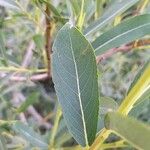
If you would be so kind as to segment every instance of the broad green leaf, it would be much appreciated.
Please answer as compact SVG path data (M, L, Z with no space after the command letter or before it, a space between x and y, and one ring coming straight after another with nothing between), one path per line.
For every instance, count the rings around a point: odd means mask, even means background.
M66 121L67 126L69 130L77 142L83 146L90 145L92 144L95 138L97 124L98 116L98 111L99 103L98 92L97 73L96 62L93 50L90 44L80 32L74 27L72 27L67 23L59 32L57 36L53 46L52 65L52 75L55 86L57 96L59 100L62 107L64 117Z
M102 114L106 114L108 112L112 111L116 111L118 107L118 106L117 102L113 99L109 97L101 97L101 100L99 106L100 106L99 109L99 113Z
M44 140L43 142L43 138L32 129L26 125L20 122L15 122L17 123L13 124L12 129L13 127L13 130L17 132L23 137L30 143L34 146L37 146L43 148L47 148L48 146L48 145Z
M19 10L19 8L15 2L16 1L10 0L0 0L0 5L5 7L17 10Z
M150 141L150 127L132 118L127 117L120 114L119 113L111 112L112 113L108 113L105 118L105 125L106 129L110 129L117 133L119 135L123 138L124 138L132 145L138 149L147 150L149 150L150 146L149 139Z
M121 1L116 1L111 7L106 10L106 14L105 12L104 15L95 21L86 28L84 33L85 33L86 36L90 34L95 32L103 27L118 15L124 12L129 8L138 2L140 0L119 0Z
M40 93L34 93L36 92L32 93L27 97L27 98L21 105L17 110L18 113L26 111L26 110L29 106L33 104L38 100L39 94Z
M144 14L146 15L142 15L134 17L133 17L125 21L124 21L118 25L101 35L97 38L96 39L92 44L95 50L95 54L98 55L102 54L103 52L112 48L120 46L120 45L128 43L140 38L146 35L149 35L150 33L150 15L148 14Z
M150 60L148 60L145 64L139 71L135 77L128 90L127 94L131 91L132 87L136 84L137 81L141 76L144 71L148 66L149 64L150 66Z

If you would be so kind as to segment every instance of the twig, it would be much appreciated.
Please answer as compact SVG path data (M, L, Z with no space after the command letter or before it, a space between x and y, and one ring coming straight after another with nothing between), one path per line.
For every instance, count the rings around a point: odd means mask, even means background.
M143 39L145 40L140 40L136 42L136 44L135 46L134 42L130 43L126 45L121 46L117 48L113 48L105 52L104 54L97 56L96 60L97 62L98 63L103 60L105 60L109 58L113 55L118 52L127 52L133 49L138 48L145 46L150 45L150 39Z
M12 101L14 106L17 107L19 106L20 102L18 95L19 94L15 91L14 93L13 91L13 97ZM25 123L27 123L26 117L25 117L24 113L20 113L19 116L20 120Z
M25 77L21 76L14 76L10 77L10 80L13 81L28 81L26 80L33 81L37 81L44 80L48 78L48 74L47 73L43 73L43 74L32 75L31 77L27 77L23 76Z
M31 63L33 52L32 50L35 48L35 45L33 41L31 43L30 41L29 47L28 45L27 52L26 53L23 61L22 64L23 67L26 67Z
M118 52L125 52L129 51L134 47L131 45L126 45L128 46L124 45L118 48L114 48L109 50L105 53L99 56L98 55L96 59L97 63L97 65L100 61L105 60L109 58L114 54Z
M34 117L37 122L39 126L43 125L48 129L52 127L53 126L49 123L44 121L43 117L37 112L33 106L29 106L27 110L29 114L33 115L31 116L35 116ZM24 102L26 98L25 98L23 94L18 92L17 95L17 97L21 100L19 101Z
M52 127L52 131L49 145L49 150L51 150L52 149L54 145L54 141L57 131L57 130L59 123L62 113L60 106L58 105L55 119L53 129Z
M51 48L51 23L48 17L47 16L49 16L50 16L50 11L48 6L46 6L46 11L45 9L46 17L45 15L46 25L45 35L46 43L45 48L46 52L47 62L47 67L48 71L47 69L48 76L50 79L51 73L51 57L50 56L52 51Z

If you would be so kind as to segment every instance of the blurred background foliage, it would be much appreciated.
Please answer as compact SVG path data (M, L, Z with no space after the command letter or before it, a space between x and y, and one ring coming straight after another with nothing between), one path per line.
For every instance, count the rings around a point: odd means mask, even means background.
M55 148L75 146L76 143L69 133L65 125L57 100L52 80L46 76L47 68L47 58L45 48L46 41L45 38L45 33L46 27L45 18L49 19L51 27L51 45L59 29L69 20L74 24L79 25L83 24L82 27L83 29L96 19L102 16L106 12L108 8L119 0L86 0L84 10L82 16L84 16L84 21L80 23L81 4L81 0L77 1L73 0L4 0L0 0L0 150L10 149L19 150L23 149L28 150L46 150L49 142L57 147ZM99 76L99 90L102 96L114 99L118 106L126 94L134 78L143 66L150 58L150 47L148 46L136 47L136 42L135 40L133 49L127 52L119 52L107 59L103 60L98 64ZM100 34L121 22L123 20L137 14L150 13L150 5L149 1L141 0L140 1L110 22L100 31L88 36L89 41L93 41L96 36ZM147 96L147 101L138 105L130 114L148 124L150 123L150 96ZM117 140L117 137L111 136L108 142ZM51 11L49 16L45 10L47 6ZM102 129L102 118L99 122L99 128Z

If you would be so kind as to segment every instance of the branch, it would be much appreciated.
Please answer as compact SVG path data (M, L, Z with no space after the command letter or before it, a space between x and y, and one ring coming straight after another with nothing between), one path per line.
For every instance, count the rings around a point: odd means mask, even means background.
M100 55L96 57L97 65L100 61L105 60L109 58L113 55L118 52L127 52L133 49L133 48L136 49L134 48L139 48L145 46L150 45L150 39L143 39L145 40L140 40L136 41L136 45L135 42L132 42L126 45L123 45L117 48L113 48L107 51L103 54Z
M48 78L50 78L51 74L51 57L50 56L52 52L51 45L51 30L52 26L51 28L51 23L49 19L50 13L49 7L47 5L46 7L46 11L45 9L46 17L45 15L46 25L45 35L46 43L45 48L46 52L47 62L47 68L48 72L47 70Z
M43 74L32 75L31 77L27 77L23 76L25 77L21 76L11 76L10 79L12 81L27 81L27 80L35 82L35 81L39 81L44 80L48 78L48 74L47 73L43 73Z
M123 46L116 48L111 49L109 50L105 53L96 57L97 65L100 61L105 60L109 58L114 54L118 52L126 52L130 51L133 47L132 45L123 45Z

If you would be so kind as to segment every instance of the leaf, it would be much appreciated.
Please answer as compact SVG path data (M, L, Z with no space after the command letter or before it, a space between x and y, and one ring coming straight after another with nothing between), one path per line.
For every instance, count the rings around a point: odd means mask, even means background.
M46 16L47 17L49 18L50 17L46 15L48 14L46 14L44 9L43 8L40 3L42 3L42 2L46 4L48 6L49 10L51 10L52 13L55 20L63 23L64 24L67 20L68 22L68 19L63 17L56 8L53 4L45 0L41 0L39 1L35 1L35 2L37 6L38 8L39 6L39 8Z
M48 146L48 144L43 141L43 138L38 134L26 125L20 122L15 122L17 123L13 124L12 129L13 127L13 130L17 132L23 137L30 143L34 146L37 146L43 148L47 148Z
M77 142L83 146L90 145L92 144L95 138L97 124L98 116L98 109L99 105L97 75L96 62L92 47L82 34L74 27L70 27L67 23L59 32L57 36L53 46L52 65L52 75L55 86L56 92L57 95L62 108L64 117L66 121L67 126L69 130Z
M150 97L150 86L143 94L137 101L134 106L135 108L136 106L137 105L144 101L149 99Z
M95 32L103 27L113 19L120 14L124 12L129 8L138 2L140 0L123 0L121 1L116 1L111 7L107 9L106 13L104 13L104 15L95 21L86 28L84 33L86 36L93 33L94 32Z
M37 47L40 51L43 50L44 46L44 39L42 35L41 34L37 34L33 36L33 39Z
M150 27L150 15L141 15L143 16L133 17L133 18L126 21L125 21L119 25L115 27L107 32L103 34L95 40L92 44L95 49L96 56L107 50L111 48L112 48L122 45L120 44L125 44L132 41L137 39L150 33L149 31Z
M117 47L123 44L126 44L142 37L146 35L150 34L150 15L146 14L147 15L142 15L134 17L131 18L125 21L124 21L118 25L101 35L97 38L96 39L92 44L95 50L95 54L98 55L102 54L103 52L112 48Z
M133 87L129 93L125 98L119 108L118 111L125 115L125 114L127 115L133 107L134 105L138 100L145 92L148 87L149 87L150 83L150 65L148 65L139 79Z
M1 29L0 32L0 54L2 58L1 57L0 64L1 62L4 66L8 66L8 60L6 56L6 52L5 43L5 38L4 33Z
M140 103L135 105L129 113L129 116L134 116L132 117L138 118L141 114L145 112L145 109L146 111L149 105L150 107L150 98L148 99L142 100Z
M19 10L19 8L16 3L12 0L0 0L0 5L5 7L17 10Z
M124 138L132 145L138 149L149 150L150 144L149 145L150 135L150 127L132 118L127 117L120 114L119 113L111 112L112 113L108 113L105 118L105 125L106 129L110 129L114 131L123 138Z
M99 111L100 114L106 114L108 112L112 111L116 111L118 107L118 106L117 102L113 99L109 97L101 97L101 100L99 106L100 106Z
M144 71L148 66L149 64L150 66L150 61L149 59L139 71L135 77L128 90L127 94L128 94L136 83L138 79L139 79Z
M38 100L39 94L40 93L31 93L27 98L21 105L17 110L18 113L25 112L28 107L33 104Z

